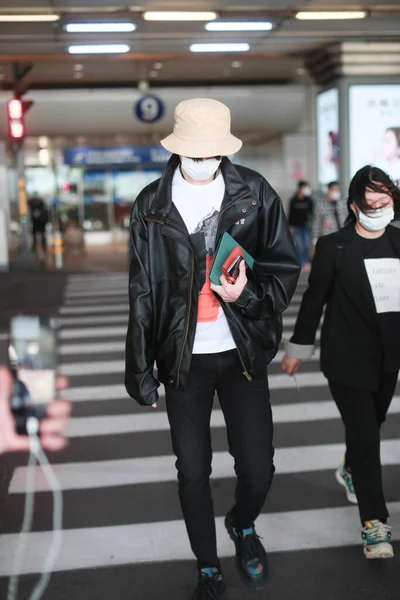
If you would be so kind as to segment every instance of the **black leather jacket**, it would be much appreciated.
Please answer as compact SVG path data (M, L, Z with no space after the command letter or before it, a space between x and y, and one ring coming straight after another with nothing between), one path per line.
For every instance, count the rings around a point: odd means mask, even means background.
M128 394L141 404L148 405L156 402L159 383L183 389L187 384L196 328L199 290L199 279L197 261L188 232L178 210L172 202L172 179L180 158L173 154L161 179L149 185L140 193L133 207L130 226L132 256L129 279L130 311L127 337L125 383ZM226 230L255 258L254 269L244 290L235 303L226 304L220 299L242 362L244 375L249 379L265 368L275 355L282 336L281 314L288 306L296 287L299 271L297 255L280 199L265 179L259 174L247 168L234 165L225 157L220 165L227 189L220 212L216 244ZM155 361L158 368L158 381L153 370Z

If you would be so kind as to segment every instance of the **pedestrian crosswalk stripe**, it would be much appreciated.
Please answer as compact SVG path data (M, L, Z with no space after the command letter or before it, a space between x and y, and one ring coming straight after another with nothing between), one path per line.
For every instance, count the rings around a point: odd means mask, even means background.
M123 303L121 304L110 304L95 306L96 305L85 306L61 307L59 311L60 315L70 315L106 313L129 312L129 303ZM102 317L97 317L100 319Z
M81 361L72 363L61 364L59 368L60 374L68 376L91 375L108 373L106 374L124 373L125 369L125 359L119 360L95 361L85 362ZM108 342L93 344L83 344L65 345L60 347L60 354L64 356L69 355L90 354L91 355L98 353L123 353L125 349L125 341L119 342ZM282 349L273 360L272 365L280 362L284 355L284 351ZM315 353L312 360L316 362L319 358L319 348Z
M71 418L67 428L66 433L69 438L88 437L141 432L169 431L169 424L166 411L154 411L136 414L99 416L91 417ZM334 401L315 401L285 404L273 406L273 416L275 424L286 423L307 423L325 420L340 419L340 415ZM211 417L211 427L225 427L223 412L218 409L213 409ZM395 396L391 404L389 414L400 414L400 396Z
M77 402L103 400L114 400L128 398L125 388L123 384L110 384L108 385L87 386L77 387L71 387L68 391L62 393L73 402ZM327 382L323 374L319 372L296 373L296 380L285 373L269 376L269 387L271 390L282 389L292 389L296 392L296 381L300 388L326 386ZM162 385L159 389L160 396L165 394Z
M104 325L109 324L123 323L128 324L128 314L127 313L120 315L108 315L92 317L88 316L78 317L60 317L60 324L62 327L75 326L80 326L78 325L86 326L94 324L99 325L103 323Z
M126 336L127 331L127 327L126 325L122 327L114 327L110 326L86 328L66 329L59 331L59 339L80 339L102 337L109 337Z
M83 339L100 337L102 338L111 337L126 336L127 330L127 326L121 327L109 325L111 326L106 325L102 327L90 327L70 328L62 329L59 333L60 340L73 339ZM283 333L284 337L288 339L293 335L293 331L288 331L284 330ZM316 340L320 339L320 332L318 331L316 336Z
M120 312L128 315L129 311L129 303L123 304L109 304L94 306L96 305L82 306L74 306L60 307L59 314L63 316L84 315L97 315L98 322L101 323L104 318L103 315L107 315L111 313L118 313ZM298 311L298 307L289 307L283 314L284 320L287 315L297 315Z
M63 490L78 490L171 481L176 480L175 456L168 455L150 457L89 462L82 462L52 465L57 478ZM335 469L342 459L345 445L340 443L297 447L279 448L275 451L275 463L277 472L283 474L309 472ZM213 479L232 478L234 474L232 456L227 452L214 452L213 457ZM381 447L381 455L382 465L400 465L400 440L382 440ZM19 467L14 472L9 489L10 493L25 493L27 467ZM39 468L35 468L35 490L40 491L49 491L49 485Z
M61 551L54 568L54 572L115 566L119 565L189 560L193 559L183 520L102 527L65 530L63 534L63 543ZM361 547L360 529L355 507L346 507L263 514L257 520L257 531L262 537L267 552L271 553L352 546ZM22 574L40 573L46 552L51 542L51 532L31 532L27 538L27 546ZM11 574L14 555L18 538L17 534L0 535L0 576L7 576ZM232 557L234 553L234 546L227 534L224 524L224 518L220 517L216 519L218 546L218 553L221 558ZM388 504L394 525L393 536L394 541L400 540L400 502L393 502Z

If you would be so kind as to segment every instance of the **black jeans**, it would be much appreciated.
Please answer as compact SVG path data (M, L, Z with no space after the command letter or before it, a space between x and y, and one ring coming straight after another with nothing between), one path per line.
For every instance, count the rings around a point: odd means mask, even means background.
M346 386L330 381L329 384L332 395L338 407L345 426L346 442L346 463L351 470L355 492L357 496L361 521L380 520L385 522L389 515L386 505L383 491L380 452L380 430L385 418L395 391L399 372L394 373L381 373L378 392L374 392Z
M210 420L215 392L217 391L227 427L229 450L234 459L237 481L234 520L236 527L243 529L252 527L263 506L272 482L274 471L273 458L274 452L272 444L273 428L267 374L258 376L249 382L243 374L243 368L236 350L215 354L193 355L191 365L188 387L184 390L166 389L166 403L178 473L180 501L192 549L197 559L199 568L221 566L218 560L214 511L209 480L211 473L212 450L211 443Z
M47 249L47 245L46 232L42 230L33 229L32 232L33 237L32 246L33 251L36 252L37 248L37 240L40 235L40 239L43 252L46 253Z

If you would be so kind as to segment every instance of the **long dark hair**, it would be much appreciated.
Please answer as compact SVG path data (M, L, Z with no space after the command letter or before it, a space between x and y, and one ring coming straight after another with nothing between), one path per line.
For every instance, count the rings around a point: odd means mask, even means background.
M349 192L347 203L348 211L348 216L346 220L346 224L355 223L357 219L351 207L354 203L363 213L368 213L371 209L365 198L365 193L367 189L376 192L383 192L382 187L393 198L395 211L399 209L400 203L400 189L387 173L378 167L367 165L359 170L355 175L350 183Z

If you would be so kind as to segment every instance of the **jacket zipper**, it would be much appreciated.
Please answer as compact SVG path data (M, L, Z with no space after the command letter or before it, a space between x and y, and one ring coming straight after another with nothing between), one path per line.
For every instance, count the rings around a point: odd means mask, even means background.
M184 339L180 359L178 366L176 387L179 388L180 378L180 372L183 360L183 356L188 336L190 320L192 303L192 295L194 275L194 255L192 252L192 260L191 281L189 295L189 304L187 320L185 336Z
M192 295L194 276L194 271L195 257L193 249L188 245L187 247L191 250L192 254L191 280L189 294L189 305L187 317L186 329L179 362L178 366L177 375L176 387L179 388L180 378L180 372L183 360L184 352L188 336L192 304ZM146 218L146 221L157 222L163 225L167 224L178 229L179 228L166 221L162 221L157 219L150 218Z
M243 361L242 356L238 347L237 345L237 351L241 362L244 370L243 374L247 379L248 381L252 381L253 377L249 374Z

